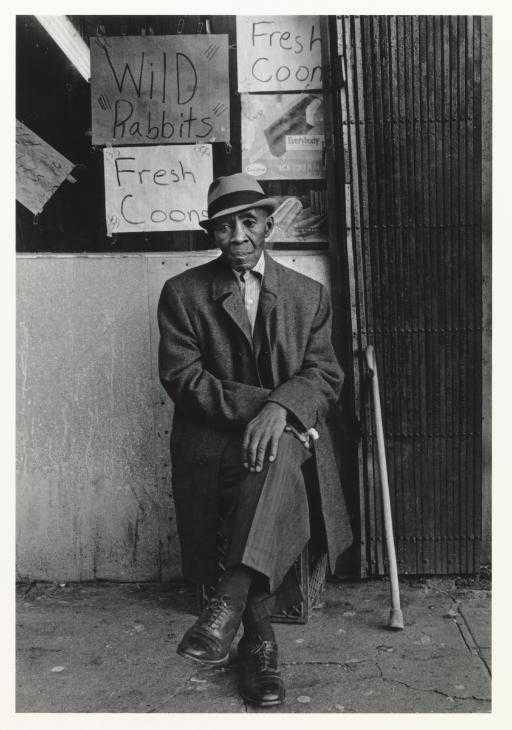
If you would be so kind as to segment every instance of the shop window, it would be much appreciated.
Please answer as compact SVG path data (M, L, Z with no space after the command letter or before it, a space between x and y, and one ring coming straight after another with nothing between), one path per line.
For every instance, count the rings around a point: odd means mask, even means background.
M209 239L203 231L107 233L102 146L92 144L90 86L68 60L34 16L17 16L17 55L16 118L73 163L72 182L64 181L36 217L17 201L17 252L89 252L94 253L192 251L212 248ZM327 247L327 212L325 182L317 167L323 164L322 153L314 154L314 145L323 148L322 92L299 93L240 94L237 80L237 37L235 16L211 16L208 26L205 16L68 16L86 43L94 36L122 36L192 34L228 34L229 43L230 141L212 143L213 176L248 170L259 177L263 168L268 168L260 183L269 194L291 198L278 214L279 223L271 245L277 249L319 250ZM301 167L287 172L296 144L306 151ZM299 67L289 72L305 74Z

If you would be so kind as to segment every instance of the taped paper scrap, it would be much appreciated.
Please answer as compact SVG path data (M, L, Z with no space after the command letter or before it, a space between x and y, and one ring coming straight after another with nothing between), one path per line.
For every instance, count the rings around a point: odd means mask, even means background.
M16 199L35 215L39 214L48 201L65 179L70 178L70 182L76 182L70 175L75 165L57 151L20 121L16 119Z

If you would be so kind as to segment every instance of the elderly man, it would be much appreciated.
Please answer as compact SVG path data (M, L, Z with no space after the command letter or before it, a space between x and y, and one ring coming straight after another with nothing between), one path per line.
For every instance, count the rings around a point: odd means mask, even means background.
M216 585L212 600L180 641L177 653L208 666L221 666L229 660L230 647L242 622L244 633L238 645L240 691L245 700L263 708L284 702L285 689L278 670L277 645L270 620L281 584L311 536L320 541L334 571L337 557L350 545L352 538L326 418L339 396L343 377L332 347L329 298L322 285L277 263L264 251L278 201L266 196L256 180L241 173L215 179L208 192L208 219L201 223L222 254L214 260L169 279L162 290L158 310L160 333L159 365L161 382L175 405L171 444L174 496L185 577L199 584Z

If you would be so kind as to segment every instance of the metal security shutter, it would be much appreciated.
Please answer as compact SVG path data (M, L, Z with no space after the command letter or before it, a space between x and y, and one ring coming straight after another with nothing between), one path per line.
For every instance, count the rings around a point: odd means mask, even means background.
M337 49L341 70L341 87L337 94L341 119L345 183L347 260L349 264L355 352L354 392L361 415L363 435L359 449L361 502L361 575L383 574L385 565L376 445L368 406L361 394L364 377L361 355L368 343L375 346L378 362L399 572L414 574L472 573L479 569L481 541L482 485L482 191L482 27L486 19L464 16L354 16L337 18Z

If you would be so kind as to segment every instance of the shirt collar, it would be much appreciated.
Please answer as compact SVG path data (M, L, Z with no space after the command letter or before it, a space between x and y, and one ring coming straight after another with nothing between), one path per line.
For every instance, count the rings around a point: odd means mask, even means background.
M253 268L248 270L254 274L259 274L261 279L263 278L265 270L265 256L262 250L260 257L258 261ZM237 271L233 269L233 271L238 280L240 280L241 272Z

